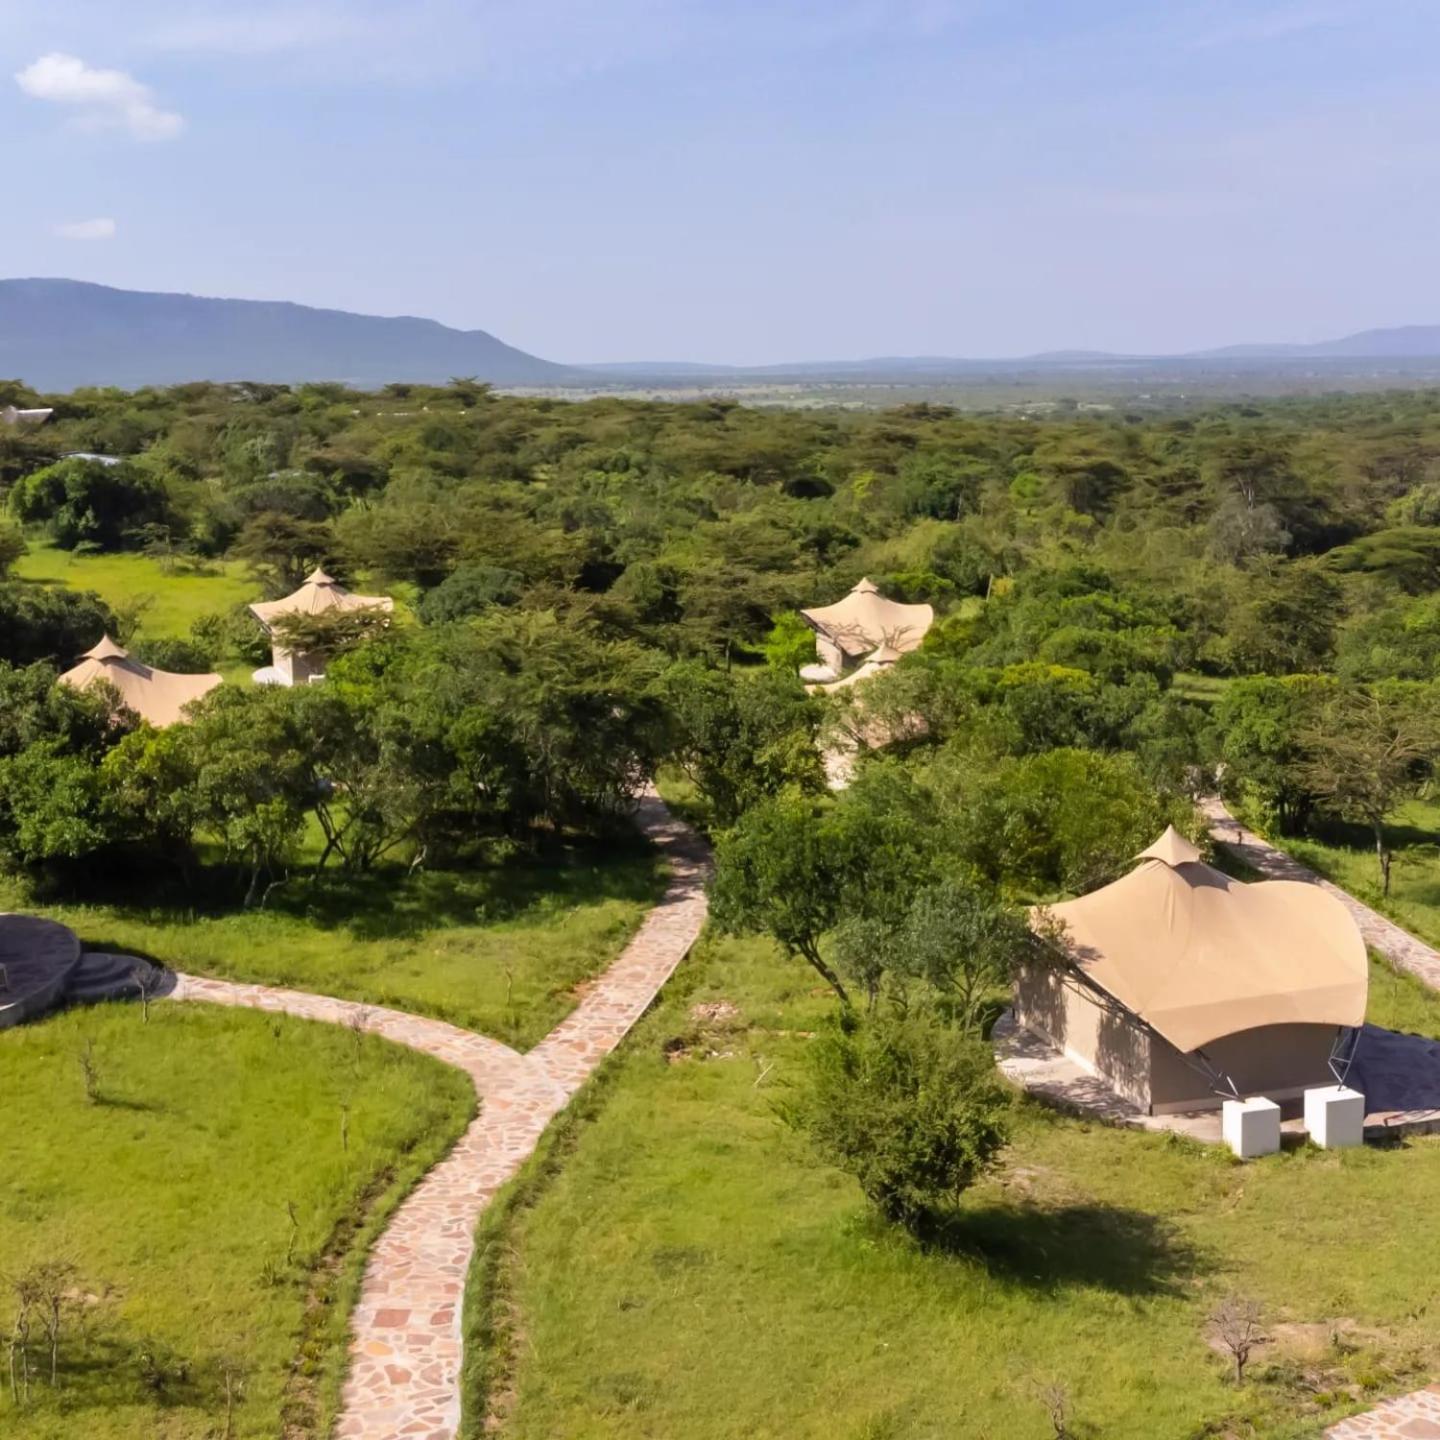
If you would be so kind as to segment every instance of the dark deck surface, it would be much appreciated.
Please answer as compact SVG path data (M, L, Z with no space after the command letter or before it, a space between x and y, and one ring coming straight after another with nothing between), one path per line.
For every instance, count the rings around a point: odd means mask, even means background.
M63 925L37 917L0 913L0 1025L31 1015L58 999L66 980L80 960L80 944L74 933Z

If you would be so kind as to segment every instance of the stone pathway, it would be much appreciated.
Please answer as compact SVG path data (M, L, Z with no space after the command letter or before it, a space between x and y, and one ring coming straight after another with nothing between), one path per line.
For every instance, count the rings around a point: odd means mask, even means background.
M547 1124L638 1020L699 935L707 913L708 848L651 793L641 799L636 823L666 859L671 875L665 894L621 955L567 1018L538 1047L523 1055L489 1038L417 1015L287 990L180 975L172 997L272 1011L358 1028L427 1053L468 1073L481 1100L480 1112L447 1158L431 1170L396 1212L367 1262L361 1293L351 1320L350 1368L335 1434L338 1440L453 1440L460 1423L461 1309L476 1225L484 1207L531 1153Z
M1206 817L1212 838L1267 878L1299 881L1319 886L1341 902L1356 921L1368 945L1434 989L1440 990L1440 953L1404 929L1243 826L1231 814L1218 797L1206 797L1198 806Z
M1440 1440L1440 1385L1434 1385L1389 1402L1374 1410L1342 1421L1325 1432L1325 1440Z
M1339 900L1353 916L1368 945L1434 989L1440 990L1440 953L1239 823L1218 797L1208 797L1199 803L1213 838L1268 879L1294 880L1318 885ZM1433 1385L1343 1421L1325 1431L1325 1440L1440 1440L1440 1385Z

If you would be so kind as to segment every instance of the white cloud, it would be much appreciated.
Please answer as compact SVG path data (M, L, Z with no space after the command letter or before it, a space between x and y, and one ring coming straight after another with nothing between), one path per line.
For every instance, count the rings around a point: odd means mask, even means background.
M117 230L116 221L108 216L79 221L58 223L52 229L56 237L69 240L88 241L108 240L115 237Z
M56 52L43 55L14 76L21 89L30 97L70 107L74 111L77 122L87 128L121 128L138 140L155 141L174 138L185 128L182 115L158 107L149 88L121 70L96 68L71 55Z

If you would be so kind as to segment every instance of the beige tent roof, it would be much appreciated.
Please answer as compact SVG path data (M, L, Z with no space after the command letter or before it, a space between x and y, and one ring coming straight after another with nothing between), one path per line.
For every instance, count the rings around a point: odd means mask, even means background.
M366 596L353 594L317 566L297 590L278 600L252 604L248 608L267 628L282 615L293 614L312 615L333 610L349 611L365 608L378 608L388 611L393 609L393 598L386 596Z
M902 604L881 596L876 586L868 579L863 579L840 601L829 606L800 611L801 615L814 629L830 638L848 655L855 657L868 654L883 645L903 654L918 648L934 619L933 607L927 604Z
M1065 923L1070 951L1085 975L1185 1053L1203 1047L1221 1037L1265 1025L1307 1023L1354 1027L1364 1022L1368 982L1367 950L1357 925L1341 903L1315 885L1292 881L1238 882L1199 860L1198 850L1172 829L1140 856L1137 868L1121 879L1082 898L1048 907L1047 914Z
M53 413L53 408L20 409L12 405L0 408L0 422L12 425L42 425Z
M129 709L157 727L167 726L181 719L183 708L223 682L219 674L182 674L155 669L131 658L127 651L106 636L83 657L79 664L59 677L60 682L81 690L101 680L114 686Z

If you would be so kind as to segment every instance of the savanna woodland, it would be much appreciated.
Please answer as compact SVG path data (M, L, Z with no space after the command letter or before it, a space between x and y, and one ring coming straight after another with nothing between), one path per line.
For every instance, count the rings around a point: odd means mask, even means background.
M631 936L664 880L628 820L647 780L715 844L710 928L657 1007L570 1107L482 1226L466 1307L466 1425L472 1435L1296 1437L1434 1373L1440 1237L1422 1221L1440 1180L1440 1141L1343 1155L1305 1150L1245 1171L1207 1147L1073 1120L1020 1099L998 1079L986 1041L1016 962L1044 947L1024 910L1114 880L1167 823L1203 841L1195 800L1218 789L1251 824L1438 941L1440 809L1429 799L1440 737L1440 396L1426 392L1026 418L916 405L876 412L509 397L462 379L445 386L213 385L45 396L0 384L0 405L55 407L44 427L0 427L0 903L64 919L87 941L188 971L284 985L449 1019L524 1050L545 1035ZM333 1416L358 1266L397 1197L465 1125L470 1098L447 1068L331 1028L160 1006L67 1013L0 1038L0 1087L24 1100L0 1134L0 1323L11 1336L2 1425L17 1436L320 1436ZM938 612L924 645L878 678L835 694L807 694L797 674L815 650L798 608L835 601L861 578ZM329 656L323 685L251 685L271 645L245 603L287 594L315 567L398 604L386 621L322 623L303 638ZM104 693L54 683L105 632L157 667L226 676L180 723L155 730ZM1376 964L1370 1003L1378 1021L1440 1037L1440 999ZM1267 1339L1247 1368L1226 1341L1236 1315L1262 1317ZM846 789L826 784L836 755L854 764Z

